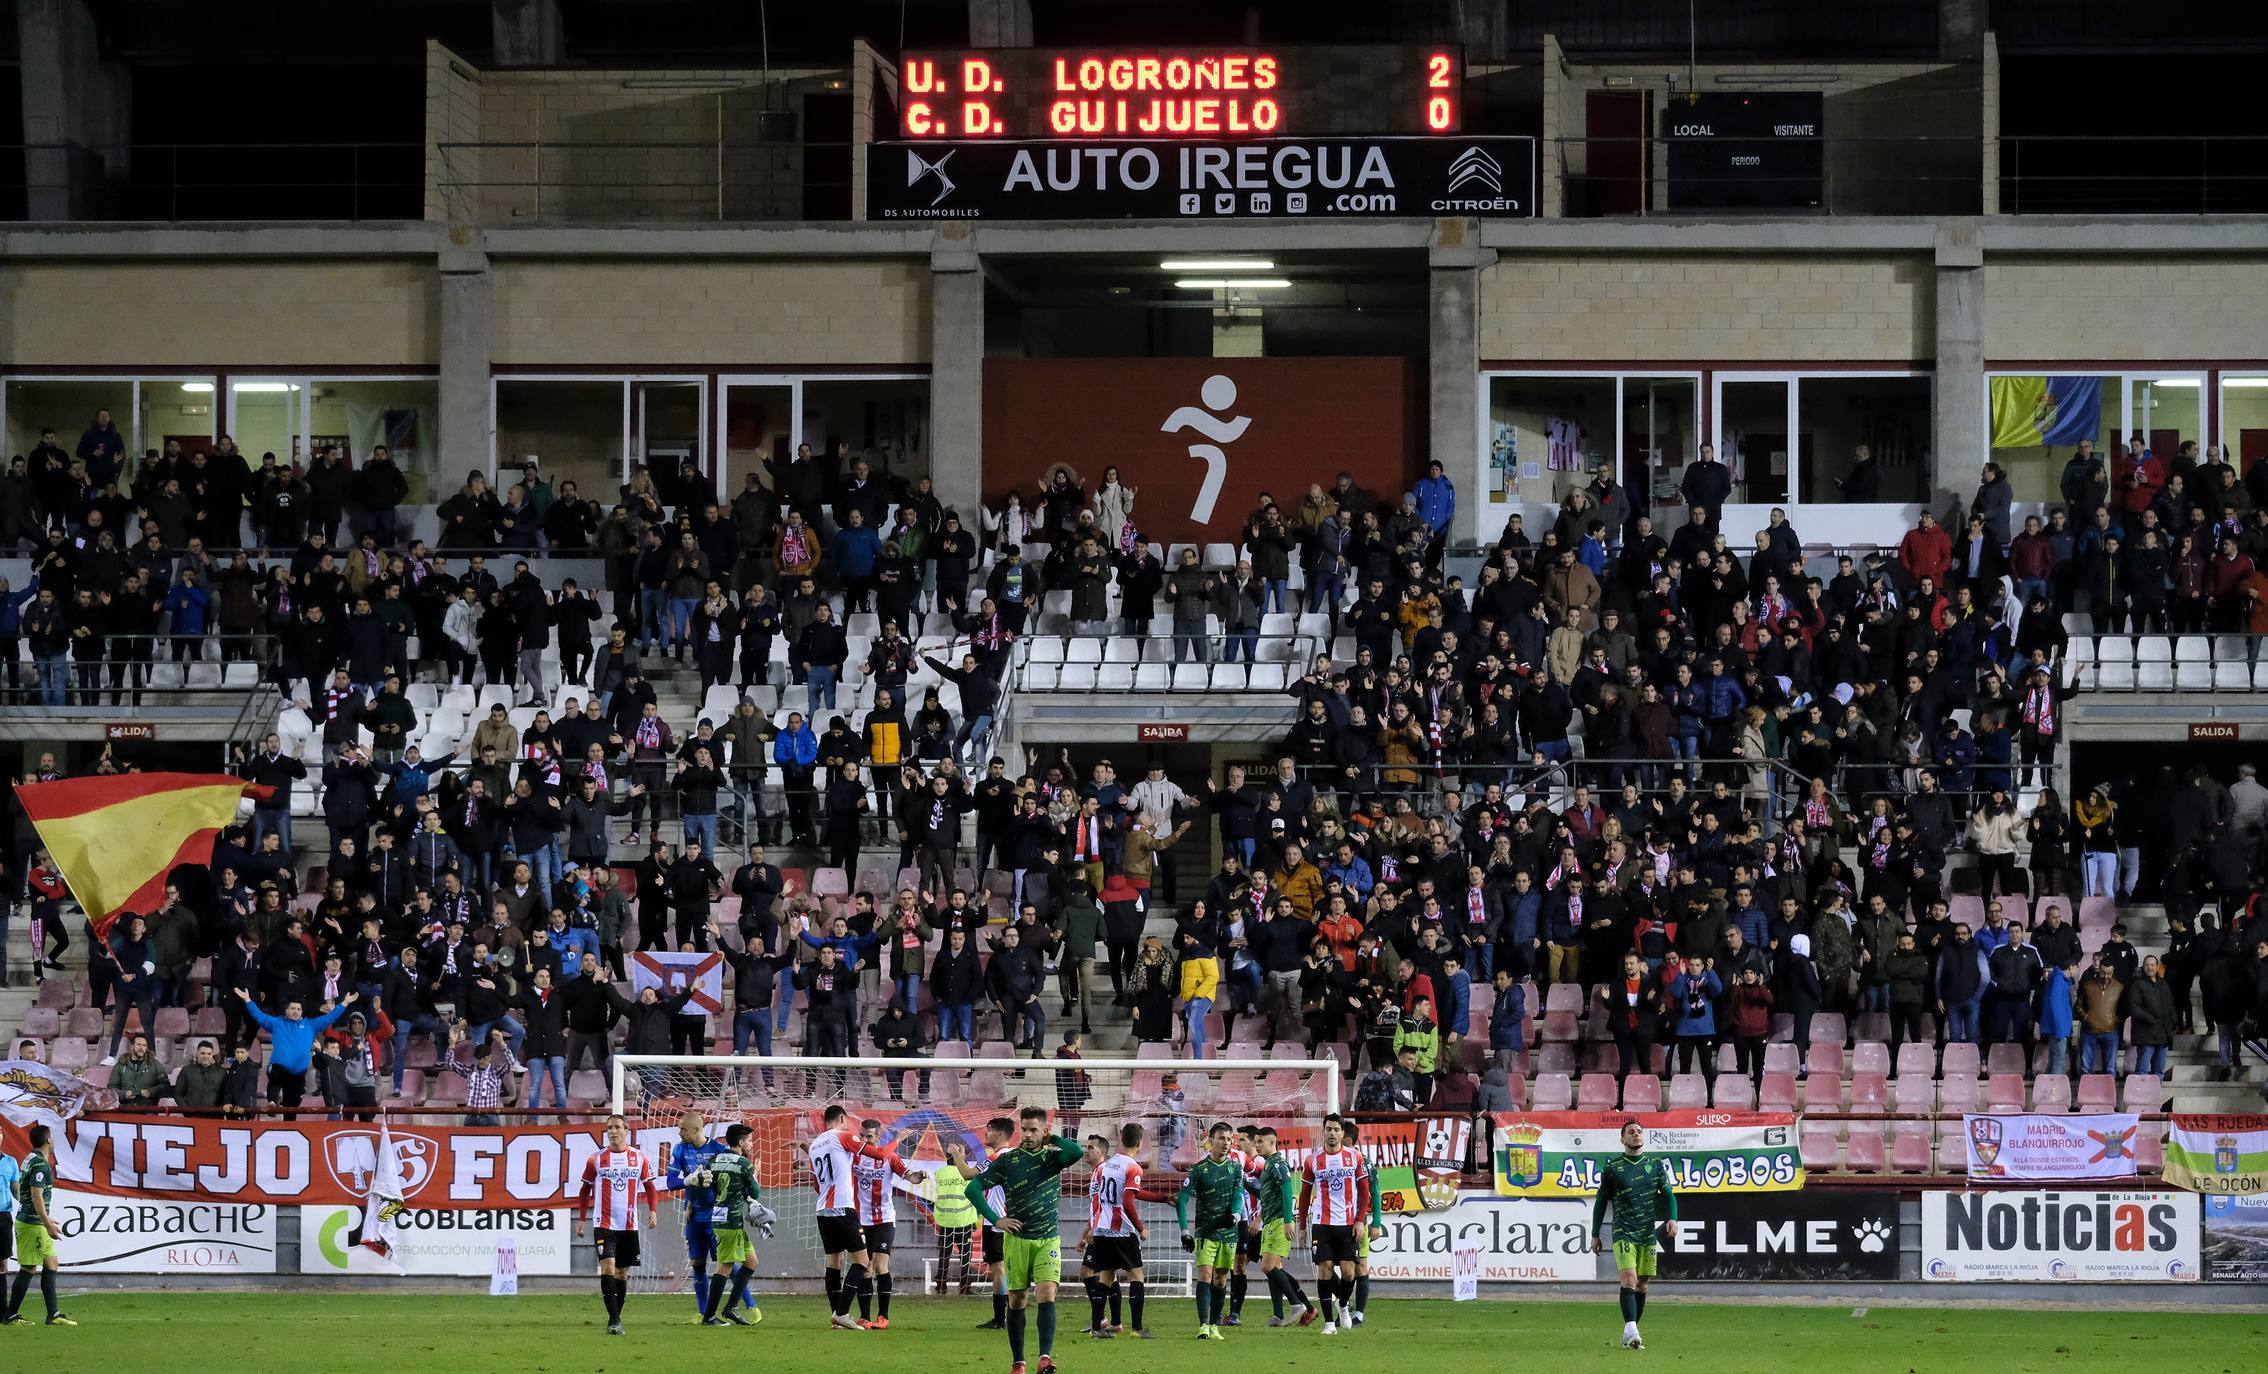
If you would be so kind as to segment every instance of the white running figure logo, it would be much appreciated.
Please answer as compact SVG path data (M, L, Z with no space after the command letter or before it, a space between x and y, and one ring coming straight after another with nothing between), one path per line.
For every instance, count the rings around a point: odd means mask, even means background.
M1213 442L1189 445L1188 455L1206 461L1207 472L1191 512L1190 521L1201 526L1209 522L1225 476L1225 452L1221 446L1238 440L1250 424L1250 417L1236 416L1226 419L1211 412L1230 412L1237 400L1237 387L1227 375L1216 374L1207 378L1200 389L1203 408L1187 405L1174 410L1161 426L1161 433L1190 429Z

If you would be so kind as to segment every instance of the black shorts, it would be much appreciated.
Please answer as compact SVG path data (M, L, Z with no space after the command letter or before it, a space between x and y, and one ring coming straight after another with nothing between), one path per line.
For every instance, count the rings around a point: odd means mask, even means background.
M636 1268L640 1263L640 1233L635 1229L618 1229L600 1228L595 1231L595 1248L599 1263L610 1263L620 1269Z
M1317 1263L1337 1262L1352 1263L1358 1260L1356 1230L1350 1226L1319 1226L1314 1227L1314 1258Z
M1088 1250L1088 1266L1093 1272L1129 1271L1141 1268L1143 1263L1139 1238L1134 1236L1098 1236L1093 1237Z
M891 1253L894 1244L895 1222L882 1222L863 1225L864 1247L870 1255Z
M0 1221L0 1266L4 1266L5 1262L13 1256L14 1248L14 1215L10 1214L4 1221Z
M1260 1229L1249 1222L1239 1222L1238 1253L1242 1260L1249 1263L1257 1263L1261 1258L1262 1237Z
M822 1214L817 1217L818 1232L822 1253L829 1256L860 1251L865 1248L865 1235L854 1213L833 1215Z
M999 1264L1004 1262L1004 1233L996 1228L988 1226L982 1227L982 1259L987 1264Z

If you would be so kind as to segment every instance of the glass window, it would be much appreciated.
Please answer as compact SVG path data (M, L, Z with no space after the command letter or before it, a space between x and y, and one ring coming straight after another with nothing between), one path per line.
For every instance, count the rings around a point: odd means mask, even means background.
M2172 466L2182 443L2203 444L2202 377L2190 376L2134 377L2129 380L2131 435L2140 437L2158 458Z
M230 405L224 431L235 438L237 449L257 471L265 455L272 453L281 464L304 460L302 444L306 387L294 381L256 379L230 381Z
M709 479L702 430L702 382L638 382L633 384L632 409L633 461L644 464L664 491L674 491L685 463L690 462L705 484Z
M1491 500L1557 504L1574 488L1589 484L1591 469L1613 452L1616 436L1614 377L1496 377L1489 379ZM1533 538L1541 527L1528 531Z
M768 487L772 484L763 465L768 460L785 461L791 451L794 422L794 386L784 382L776 385L725 385L721 398L725 413L723 426L724 490L728 498L742 491L747 474L756 473Z
M1622 380L1622 441L1623 460L1621 480L1639 502L1650 504L1674 489L1677 474L1692 457L1699 426L1699 382L1697 378L1627 377Z
M1789 381L1776 379L1724 381L1720 384L1719 459L1731 467L1733 504L1778 504L1789 500Z
M526 456L538 457L542 470L555 482L573 479L584 496L609 505L620 498L627 446L624 417L624 386L620 380L499 379L496 383L495 467L499 474L516 471ZM441 473L442 491L453 492L462 480L462 474Z
M2222 380L2222 404L2219 430L2222 443L2240 474L2248 473L2254 464L2268 457L2268 375L2224 376Z
M1800 493L1805 504L1868 502L1915 503L1926 501L1931 474L1932 380L1927 377L1857 377L1815 376L1798 380ZM1866 450L1866 462L1860 464L1860 449Z
M55 430L55 442L68 453L76 453L81 436L95 423L98 412L106 410L130 447L136 438L129 430L133 420L133 383L129 380L75 381L28 378L8 380L5 385L6 427L9 454L29 454L39 445L43 428Z
M380 444L387 446L409 485L408 505L434 504L447 493L438 486L438 381L432 377L364 380L317 380L312 383L310 431L317 446L327 442L342 442L350 462L358 468Z
M2075 452L2079 435L2071 435L2068 443L2053 445L1994 446L1991 456L2008 475L2015 502L2060 502L2061 475ZM2110 454L2122 447L2115 440L2120 420L2121 377L2100 377L2100 416L2092 437L2095 453L2105 458L2106 468ZM1988 376L1988 425L1994 378Z
M807 380L803 385L803 441L811 443L815 452L831 452L837 442L848 444L849 457L865 459L875 471L907 481L929 474L929 382L924 378Z
M210 449L215 432L215 393L213 380L156 379L140 382L138 423L129 436L140 451L163 450L169 443L179 441L183 453Z

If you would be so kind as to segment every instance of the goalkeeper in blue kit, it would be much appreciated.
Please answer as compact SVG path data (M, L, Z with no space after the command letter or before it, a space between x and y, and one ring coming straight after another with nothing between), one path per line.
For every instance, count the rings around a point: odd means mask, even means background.
M711 1168L717 1157L733 1152L722 1140L708 1139L705 1119L699 1111L688 1110L680 1120L680 1142L673 1147L666 1174L665 1187L683 1193L684 1235L688 1262L692 1272L697 1317L707 1313L712 1265L718 1260L718 1239L714 1217L718 1206ZM745 1308L757 1306L753 1297L743 1294ZM753 1209L761 1218L771 1213L759 1205Z

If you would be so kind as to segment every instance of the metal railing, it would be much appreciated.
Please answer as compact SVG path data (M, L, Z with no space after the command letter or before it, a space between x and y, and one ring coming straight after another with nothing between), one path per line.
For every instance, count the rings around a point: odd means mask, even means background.
M21 200L13 204L0 191L0 217L36 222L99 220L175 222L201 220L405 220L423 217L425 145L399 142L226 144L214 143L157 143L107 146L53 142L0 145L0 162L22 167Z
M1982 135L1903 135L1699 139L1652 135L1562 137L1550 151L1559 161L1563 189L1562 217L1573 218L1773 212L1793 214L1890 215L1979 212L1983 197ZM1673 166L1690 149L1704 148L1713 156L1753 159L1755 171L1698 175Z
M2224 214L2268 211L2268 135L2008 135L2000 138L2001 211L2010 214L2120 213Z
M2261 649L2268 636L2190 633L2176 634L2072 633L2066 650L2067 680L2080 690L2107 692L2248 692L2268 687L2268 656Z
M11 710L82 714L144 704L178 705L231 692L247 692L257 701L264 685L273 691L280 641L276 635L180 635L154 632L141 636L101 636L102 656L94 658L75 657L67 647L62 654L45 658L35 651L30 661L9 665L16 677L0 689Z
M764 142L731 138L721 131L713 139L690 141L613 141L441 142L434 190L449 219L473 222L641 220L710 221L836 220L851 217L853 143Z

